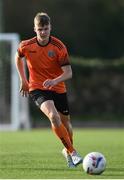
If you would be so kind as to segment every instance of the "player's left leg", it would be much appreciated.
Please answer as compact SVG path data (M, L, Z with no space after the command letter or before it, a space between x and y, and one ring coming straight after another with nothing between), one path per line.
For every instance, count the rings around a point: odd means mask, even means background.
M55 106L57 110L59 113L61 121L65 128L68 134L69 139L72 145L73 143L73 137L72 126L70 121L69 110L67 97L66 93L60 94L55 93L54 100ZM70 164L69 163L71 162L73 166L78 164L82 162L82 157L75 151L74 150L71 154L67 149L67 148L63 150L62 153L66 159L67 162L69 167L70 167Z

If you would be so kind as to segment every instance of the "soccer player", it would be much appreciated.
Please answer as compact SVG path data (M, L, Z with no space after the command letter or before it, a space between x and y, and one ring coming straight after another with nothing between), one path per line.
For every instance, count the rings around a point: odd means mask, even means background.
M20 79L20 91L23 97L29 94L35 103L40 109L48 118L50 121L52 129L63 144L64 146L62 153L66 159L69 167L74 167L82 162L82 158L77 152L73 146L73 136L69 113L69 109L67 100L66 89L64 81L72 77L72 71L67 50L64 44L57 38L50 35L51 31L51 23L50 18L47 13L42 12L35 15L34 21L34 30L37 36L30 39L22 41L19 46L16 54L15 61L17 69ZM23 61L23 57L25 57L26 62L29 72L29 81L27 78L25 72Z

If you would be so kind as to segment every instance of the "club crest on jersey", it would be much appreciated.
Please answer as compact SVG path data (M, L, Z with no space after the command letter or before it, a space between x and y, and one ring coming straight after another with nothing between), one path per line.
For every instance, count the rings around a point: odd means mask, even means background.
M48 51L48 56L52 58L55 57L55 52L51 50Z

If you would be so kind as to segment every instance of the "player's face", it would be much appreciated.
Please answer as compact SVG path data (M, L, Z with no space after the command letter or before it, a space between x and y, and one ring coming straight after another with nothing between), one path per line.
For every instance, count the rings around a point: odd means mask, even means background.
M38 39L41 40L45 40L49 39L51 29L51 25L50 24L42 26L38 24L35 23L34 31L35 31Z

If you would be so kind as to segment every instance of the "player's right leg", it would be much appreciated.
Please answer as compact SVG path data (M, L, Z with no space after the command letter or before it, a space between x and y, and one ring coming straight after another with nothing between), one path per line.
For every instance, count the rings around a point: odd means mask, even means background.
M54 105L54 102L51 100L47 100L49 101L46 101L42 103L40 108L43 113L48 117L51 123L53 131L54 131L61 141L69 153L69 157L73 160L72 161L75 166L81 163L82 161L82 157L77 153L72 144L69 137L68 133L66 129L62 123L59 115Z
M67 130L68 132L71 143L73 144L73 134L72 125L70 119L70 115L65 115L60 112L59 113L60 117L63 124Z
M68 133L66 129L62 123L61 118L60 120L60 116L57 110L56 109L56 108L52 99L53 99L53 92L51 91L35 90L33 91L31 91L30 94L31 97L35 103L46 116L47 116L51 123L52 128L55 133L61 141L67 150L71 153L75 150L74 149L69 137Z
M62 153L65 158L67 162L68 167L73 168L77 165L81 163L82 162L82 158L75 150L74 152L70 154L67 150L67 149L64 148L62 151ZM59 112L61 120L68 132L70 140L72 143L73 145L73 133L72 126L70 120L70 115L65 115Z
M66 160L67 164L68 167L71 168L75 168L75 165L74 165L71 157L69 153L68 153L66 148L65 147L62 151L62 154Z
M73 144L73 135L72 126L70 120L70 115L65 115L59 112L60 117L63 124L67 130L67 132L68 132L71 143ZM72 159L69 153L65 147L62 151L62 154L66 160L68 168L69 167L70 168L74 168L75 166L73 163Z
M54 105L54 102L52 100L48 100L44 102L43 102L40 107L41 111L47 116L51 123L53 131L54 131L59 138L63 144L68 150L71 154L74 150L74 149L69 137L68 133L66 129L62 123L59 115Z
M54 131L65 147L68 151L72 159L74 165L76 165L80 163L82 159L82 158L78 156L70 140L69 135L67 130L62 123L62 122L58 113L56 109L53 101L51 96L51 92L38 90L34 90L36 91L30 92L30 95L36 104L46 116L47 116L51 123L53 131Z
M59 138L67 150L68 151L73 163L75 166L81 163L82 161L82 157L77 153L72 144L69 137L68 133L66 129L62 123L59 115L54 105L54 102L50 100L49 100L47 101L46 101L42 103L40 108L43 113L44 111L44 114L48 117L51 122L52 128L53 130Z

